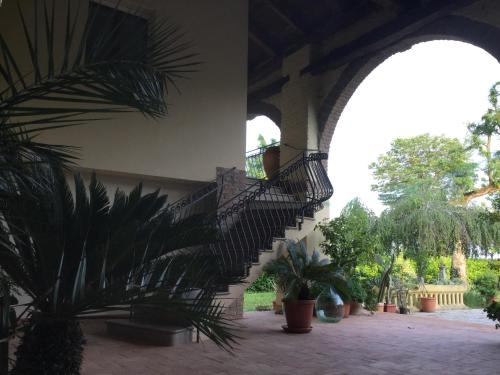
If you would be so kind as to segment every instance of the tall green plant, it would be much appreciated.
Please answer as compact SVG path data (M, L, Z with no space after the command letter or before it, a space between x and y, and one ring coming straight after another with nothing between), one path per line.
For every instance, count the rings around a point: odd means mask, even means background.
M342 211L339 217L329 221L318 224L316 228L321 232L325 239L320 245L323 252L330 257L332 263L336 268L344 270L350 276L359 263L373 259L376 246L376 237L373 232L376 218L374 214L363 205L360 200L356 198L349 202Z
M478 207L469 208L455 205L449 202L442 191L417 185L406 190L405 194L383 213L383 217L389 222L393 232L393 241L405 250L406 255L410 256L416 260L418 276L425 276L427 258L432 255L450 255L456 248L457 244L473 253L480 249L487 249L498 246L500 242L500 233L496 225L488 225L484 221L485 210Z
M4 244L0 249L0 268L26 293L32 298L29 322L17 352L17 362L12 374L39 373L62 374L77 373L81 360L83 337L77 321L101 312L105 316L114 316L114 311L128 309L135 304L155 305L167 315L171 315L192 324L221 347L229 348L234 341L234 336L222 314L222 306L214 302L217 286L220 282L232 282L237 280L225 280L219 271L219 265L205 244L214 236L211 222L202 217L193 217L181 222L174 222L169 211L164 209L166 198L157 192L143 194L141 184L128 194L118 190L111 202L103 185L93 175L87 190L81 177L75 176L74 196L62 171L33 164L30 173L36 180L45 181L43 185L22 186L8 201L8 209L3 212L4 221L0 231Z
M309 256L305 245L301 242L287 241L287 253L266 265L265 270L267 273L275 276L278 284L285 292L285 299L294 300L313 299L312 288L321 289L333 287L340 293L345 296L349 296L347 284L339 269L327 259L320 259L320 253L316 250Z

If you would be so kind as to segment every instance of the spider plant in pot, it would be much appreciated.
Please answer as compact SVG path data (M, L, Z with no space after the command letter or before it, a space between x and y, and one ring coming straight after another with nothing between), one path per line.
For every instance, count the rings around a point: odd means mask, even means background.
M314 288L334 288L341 294L345 296L349 295L347 284L344 278L339 271L330 263L328 259L320 259L320 253L316 250L309 256L307 250L303 243L299 242L287 241L287 253L269 263L265 268L265 271L276 276L277 283L284 291L284 296L283 303L287 325L282 327L285 331L295 333L307 333L312 329L311 324L315 302L312 290Z

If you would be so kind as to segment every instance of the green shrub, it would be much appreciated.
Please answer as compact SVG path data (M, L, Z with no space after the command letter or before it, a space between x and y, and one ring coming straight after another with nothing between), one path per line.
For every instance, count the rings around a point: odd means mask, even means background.
M451 257L439 256L429 257L426 270L424 277L425 282L430 283L436 283L439 279L440 268L441 264L444 264L446 268L448 276L450 275L451 267Z
M471 308L483 308L486 304L486 299L477 291L473 289L464 293L464 297L463 297L465 305Z
M467 277L470 284L474 284L475 280L482 275L490 271L500 277L500 260L473 259L467 259Z
M268 273L264 272L245 290L250 293L275 292L275 285L276 285L274 276L268 274Z
M500 303L496 302L492 302L488 307L483 310L487 313L487 317L497 323L495 325L496 329L500 328Z
M479 276L474 280L473 284L475 289L484 297L488 299L495 295L499 288L499 277L493 271L489 270L483 274Z

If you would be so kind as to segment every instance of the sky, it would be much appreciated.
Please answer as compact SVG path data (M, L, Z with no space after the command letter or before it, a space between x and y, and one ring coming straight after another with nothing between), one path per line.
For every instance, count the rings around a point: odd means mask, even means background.
M415 45L410 50L391 56L370 73L354 93L341 115L332 140L329 156L329 175L334 187L334 195L330 201L331 217L336 217L349 200L357 197L378 215L384 208L376 193L370 190L374 181L368 167L370 163L376 161L378 156L388 151L394 138L410 137L425 133L465 139L467 123L478 121L488 107L487 95L492 84L500 80L500 64L484 50L466 43L451 41L434 41ZM257 134L263 134L267 141L272 137L279 139L279 129L266 117L258 117L247 125L247 150L257 147Z

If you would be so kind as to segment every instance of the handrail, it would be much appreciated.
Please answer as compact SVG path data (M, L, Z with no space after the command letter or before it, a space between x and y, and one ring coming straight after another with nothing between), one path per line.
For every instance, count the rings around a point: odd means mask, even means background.
M287 226L295 226L297 222L297 217L302 220L307 215L312 216L333 193L333 187L321 162L328 157L326 153L303 154L271 179L263 181L257 181L217 209L216 223L219 234L219 240L212 245L212 249L222 261L225 273L234 276L244 276L253 262L258 262L259 252L272 246L273 239L277 237L283 237Z
M272 178L267 180L259 179L250 184L224 202L219 202L220 196L216 196L224 189L225 182L222 176L235 171L234 168L227 171L214 182L208 184L194 193L168 206L177 221L196 215L201 215L213 225L218 234L217 238L209 247L212 253L218 256L222 270L226 276L246 277L253 262L258 262L260 251L271 248L274 239L284 237L286 228L302 223L305 216L312 216L333 193L333 188L322 163L329 156L325 153L302 153L286 163Z
M280 146L280 142L278 141L246 152L246 157L245 170L248 177L253 178L261 179L265 179L266 175L263 166L263 158L264 154L268 149L272 147L276 147Z

